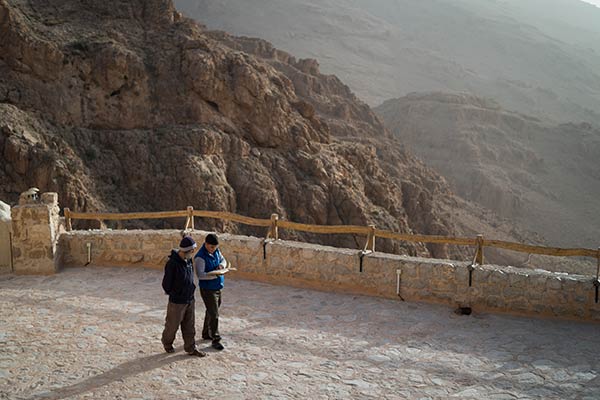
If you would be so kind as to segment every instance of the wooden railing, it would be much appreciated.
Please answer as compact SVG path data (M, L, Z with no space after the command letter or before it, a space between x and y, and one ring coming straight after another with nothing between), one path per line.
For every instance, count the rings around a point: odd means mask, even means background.
M119 213L89 213L71 212L68 208L64 209L65 220L67 231L72 229L72 220L96 220L103 226L103 220L159 219L167 218L186 217L185 229L194 229L194 218L198 217L218 219L240 223L251 226L268 227L267 239L278 239L278 229L283 229L322 234L351 234L367 236L367 240L363 251L375 251L375 238L382 238L401 241L421 243L436 243L476 247L473 263L483 264L483 247L491 247L531 254L572 257L589 257L598 259L598 267L600 271L600 249L574 248L560 248L529 245L505 241L484 239L482 235L472 238L431 235L405 234L397 233L392 231L376 229L375 226L337 225L317 225L298 223L279 219L277 214L272 214L271 219L258 219L222 211L204 211L194 210L192 206L182 211Z

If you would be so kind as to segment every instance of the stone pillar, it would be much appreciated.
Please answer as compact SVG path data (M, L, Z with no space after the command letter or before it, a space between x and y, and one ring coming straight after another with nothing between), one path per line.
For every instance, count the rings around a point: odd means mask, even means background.
M19 205L12 208L13 252L13 266L15 274L54 274L57 270L55 263L56 242L58 238L59 214L58 197L57 193L43 193L40 197L32 194L31 189L22 194L19 200Z
M9 205L1 201L0 202L0 273L9 273L12 269L11 244L11 232L12 228L11 219L11 209Z

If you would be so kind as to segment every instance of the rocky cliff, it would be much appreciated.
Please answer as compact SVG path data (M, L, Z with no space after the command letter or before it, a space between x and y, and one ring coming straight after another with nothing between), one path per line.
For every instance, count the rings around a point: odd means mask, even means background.
M600 129L589 124L553 124L525 115L507 111L491 101L465 94L430 93L426 94L412 94L402 98L387 101L377 109L393 133L413 151L446 177L455 193L472 200L510 220L524 224L529 230L541 233L554 245L572 247L583 246L596 247L600 233L600 218L595 211L600 195L600 171L597 166L600 155Z
M209 31L176 11L170 0L46 1L0 0L0 183L0 198L14 202L19 192L31 186L59 193L61 205L76 210L142 211L183 209L190 204L197 209L226 210L255 217L267 217L274 212L289 220L320 224L372 224L395 231L445 235L485 233L499 238L521 239L511 226L489 223L485 211L455 197L442 178L402 149L401 143L389 135L370 108L358 100L336 77L322 75L315 60L298 60L260 40L233 37L225 33ZM464 257L469 250L379 241L378 249L401 253ZM337 245L362 248L364 238L301 235L288 232L284 235ZM203 220L203 227L264 235L264 230ZM178 221L162 221L154 226L182 226Z

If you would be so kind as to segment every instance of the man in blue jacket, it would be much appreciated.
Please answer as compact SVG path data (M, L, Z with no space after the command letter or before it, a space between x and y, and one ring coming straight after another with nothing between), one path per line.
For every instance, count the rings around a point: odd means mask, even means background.
M179 249L172 251L166 264L162 284L165 293L169 295L169 300L164 329L161 340L166 352L171 354L175 351L173 344L177 331L180 326L184 342L184 349L189 355L203 357L207 354L196 349L195 338L195 300L194 296L195 288L192 261L193 253L198 244L189 236L184 236L180 243Z
M218 328L219 308L221 304L221 291L224 286L224 275L208 275L209 272L225 268L227 264L225 259L218 248L218 237L214 234L208 234L203 245L194 257L194 264L198 277L201 296L205 305L206 310L202 334L202 338L206 340L212 340L212 347L218 350L225 349L221 342L221 338Z

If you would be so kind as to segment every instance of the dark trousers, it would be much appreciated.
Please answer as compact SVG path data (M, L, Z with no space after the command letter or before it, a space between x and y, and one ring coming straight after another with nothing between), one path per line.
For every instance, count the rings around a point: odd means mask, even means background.
M165 325L161 340L164 347L168 348L172 346L175 339L178 328L180 327L184 342L184 350L189 353L195 349L195 302L193 301L188 304L178 304L170 302L168 304Z
M221 290L210 290L201 288L200 293L206 308L205 316L202 334L202 337L206 339L210 339L214 342L219 342L221 339L218 329L219 308L221 304Z

